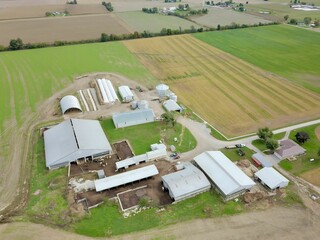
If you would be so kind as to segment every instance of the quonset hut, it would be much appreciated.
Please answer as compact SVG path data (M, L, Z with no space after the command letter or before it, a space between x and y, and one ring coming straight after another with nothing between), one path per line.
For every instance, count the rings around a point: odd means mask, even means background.
M71 95L68 95L64 97L60 100L61 111L62 109L62 114L64 114L73 111L78 111L82 112L82 109L78 100L75 96Z

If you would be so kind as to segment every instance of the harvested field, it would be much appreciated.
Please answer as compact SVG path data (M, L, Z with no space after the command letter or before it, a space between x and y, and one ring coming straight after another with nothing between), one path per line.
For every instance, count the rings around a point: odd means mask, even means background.
M61 17L40 18L34 19L8 20L0 21L0 45L8 46L10 40L19 37L26 43L31 43L46 42L50 43L59 40L69 41L87 39L96 39L101 37L101 33L116 34L120 34L131 33L119 20L114 14L98 14L96 15L88 15Z
M302 178L315 185L320 187L320 168L317 168L306 172L302 174L301 175ZM319 159L316 159L316 161L319 161Z
M211 46L188 35L128 41L124 43L157 78L170 85L171 90L176 93L183 104L190 108L229 137L255 132L257 128L265 126L275 128L312 119L320 115L320 95L293 84L287 80L265 71Z

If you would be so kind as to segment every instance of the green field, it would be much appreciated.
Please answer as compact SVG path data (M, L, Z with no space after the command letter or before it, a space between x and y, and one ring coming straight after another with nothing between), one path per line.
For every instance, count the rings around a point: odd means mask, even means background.
M135 154L136 155L142 154L146 152L150 151L150 144L158 143L161 138L167 146L175 145L177 152L184 152L189 151L195 148L197 144L195 139L188 129L185 128L183 131L183 136L181 135L182 131L182 124L176 123L174 128L166 125L160 122L156 122L123 128L115 129L112 119L108 119L101 122L102 126L108 138L112 143L125 139L129 140ZM174 141L175 136L178 138L178 142L176 144Z
M290 26L282 25L266 26L262 27L222 31L210 32L194 34L193 36L205 42L242 59L263 69L279 75L288 79L315 92L320 93L320 53L319 49L320 35L319 33Z
M244 147L240 149L246 154L244 156L240 156L237 152L237 149L220 149L230 160L234 162L237 161L245 159L251 159L251 157L255 152L247 147Z
M181 26L181 30L189 29L193 26L196 28L200 28L201 26L197 24L187 20L177 17L171 16L167 16L160 14L152 14L144 13L141 11L135 11L131 12L127 12L115 13L119 17L128 25L135 31L141 32L146 31L153 33L158 33L164 28L175 30L179 30Z
M4 120L15 119L19 124L23 121L24 115L28 110L35 111L37 104L48 98L54 93L62 89L72 82L74 77L87 73L94 72L112 72L121 74L127 77L142 83L151 85L156 82L149 72L136 59L121 42L115 42L103 44L89 44L47 48L43 49L27 50L15 52L4 52L0 53L0 129L0 133L4 128Z

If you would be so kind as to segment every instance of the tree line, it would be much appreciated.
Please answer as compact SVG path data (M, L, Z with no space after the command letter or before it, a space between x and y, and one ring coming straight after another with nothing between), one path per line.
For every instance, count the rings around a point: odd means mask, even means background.
M69 45L82 44L91 43L104 42L124 40L144 38L148 38L160 36L174 35L185 34L208 31L218 31L230 29L245 28L279 24L276 22L271 23L262 23L250 25L246 24L239 24L233 23L229 25L222 26L218 25L217 28L196 28L192 26L188 29L180 29L182 28L177 29L163 28L160 32L154 33L146 30L140 33L136 32L128 34L118 34L120 35L112 34L102 33L100 37L101 38L83 40L69 41L56 41L53 43L47 43L43 42L37 43L24 43L22 39L20 38L15 39L11 39L7 47L0 45L0 51L13 51L18 50L51 47Z

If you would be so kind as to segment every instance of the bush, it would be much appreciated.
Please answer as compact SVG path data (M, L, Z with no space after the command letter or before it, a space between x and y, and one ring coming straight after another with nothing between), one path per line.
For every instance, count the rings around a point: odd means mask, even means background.
M111 3L111 2L106 3L104 0L102 3L102 5L104 5L106 9L110 12L114 11L113 10L113 7Z

